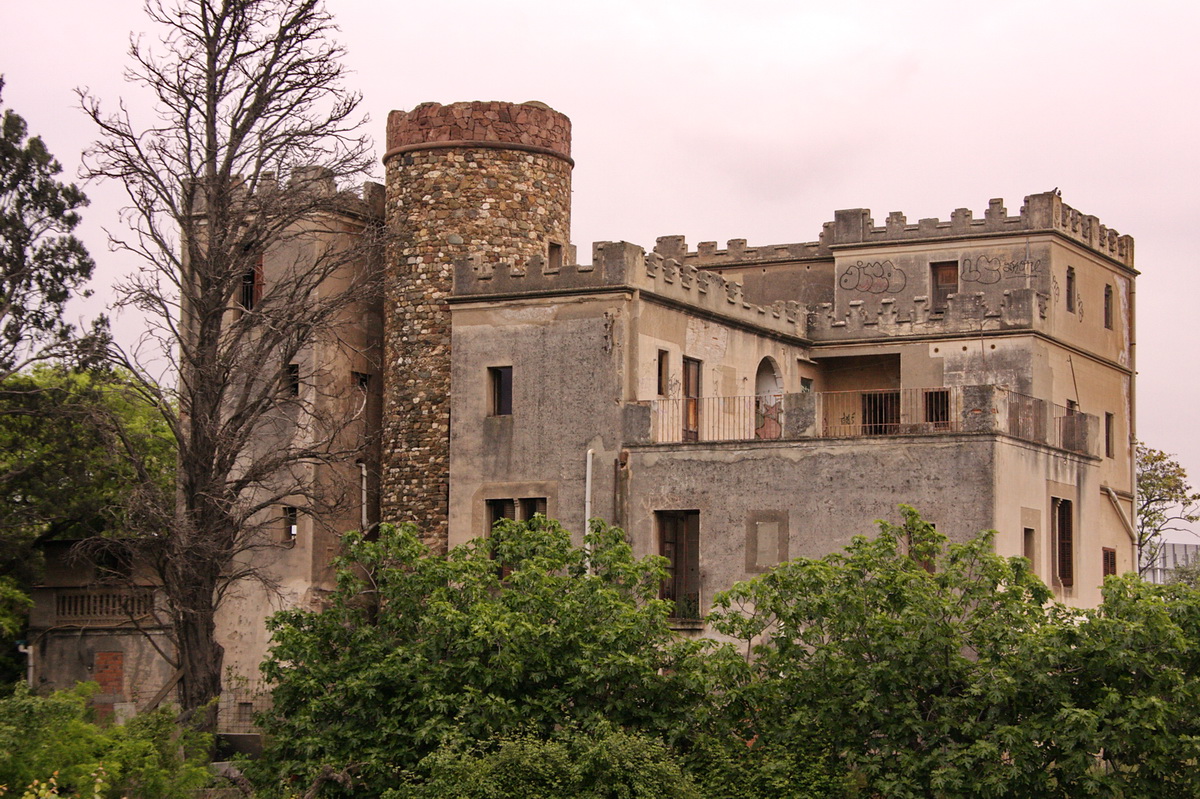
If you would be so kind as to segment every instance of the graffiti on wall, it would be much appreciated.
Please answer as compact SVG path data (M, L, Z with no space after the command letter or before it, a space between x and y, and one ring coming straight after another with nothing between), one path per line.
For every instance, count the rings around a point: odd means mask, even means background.
M960 277L963 282L973 282L983 284L992 284L1000 282L1003 264L999 258L990 258L986 256L980 256L973 261L969 259L963 259L963 265Z
M847 267L839 279L839 285L843 290L864 292L873 294L898 293L905 288L907 281L905 272L892 264L889 260L866 263L859 261L855 264Z

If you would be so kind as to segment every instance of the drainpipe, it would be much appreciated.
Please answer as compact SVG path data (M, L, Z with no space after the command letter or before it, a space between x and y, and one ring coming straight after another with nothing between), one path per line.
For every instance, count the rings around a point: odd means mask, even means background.
M366 462L359 460L358 464L360 475L360 521L361 531L365 535L369 525L368 516L368 474Z
M585 548L590 558L590 548L586 541L586 537L589 531L592 514L592 488L593 472L592 468L594 449L589 448L586 453L585 482L584 515L585 515L584 524Z

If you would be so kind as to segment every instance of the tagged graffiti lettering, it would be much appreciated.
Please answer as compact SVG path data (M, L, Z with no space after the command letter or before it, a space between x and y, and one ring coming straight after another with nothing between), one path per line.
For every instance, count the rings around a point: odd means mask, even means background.
M849 412L851 413L842 414L840 418L840 424L845 425L851 425L855 424L855 420L856 414L853 412Z
M981 256L973 261L969 259L964 259L961 280L965 282L974 282L982 284L995 284L1001 279L1002 263L1000 259Z
M886 261L866 263L860 261L848 267L839 279L839 285L843 290L865 292L873 294L898 293L906 287L906 276L904 271L885 260Z
M1042 275L1042 269L1040 260L1025 260L1021 261L1012 261L1004 263L1003 268L1003 276L1007 279L1018 279L1026 277L1038 277Z

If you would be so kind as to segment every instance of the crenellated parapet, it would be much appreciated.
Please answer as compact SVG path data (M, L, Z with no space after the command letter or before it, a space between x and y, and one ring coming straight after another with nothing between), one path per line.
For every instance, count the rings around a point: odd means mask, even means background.
M997 298L981 292L966 292L950 295L944 311L933 311L930 297L920 295L905 299L886 297L871 305L859 299L850 301L841 313L829 302L809 309L807 327L810 338L817 341L973 332L1030 328L1038 326L1047 316L1048 295L1031 288L1005 289Z
M706 267L775 263L830 258L837 249L855 246L1041 232L1056 232L1130 268L1134 266L1134 239L1102 225L1096 216L1084 214L1063 203L1057 191L1026 196L1018 215L1009 215L1002 199L991 199L982 218L976 218L970 209L958 208L948 220L927 217L911 225L902 212L891 212L882 226L876 226L869 209L836 210L834 221L825 223L816 242L749 247L744 239L729 240L725 249L718 249L716 242L701 242L695 251L688 251L684 236L666 236L658 238L655 252L683 263Z
M674 260L680 263L700 267L717 267L728 265L783 263L805 260L827 259L833 256L825 240L827 236L823 233L817 242L797 243L749 247L745 239L728 240L726 249L717 249L717 242L700 242L694 251L688 251L685 237L677 235L658 237L653 252L665 258ZM834 223L827 223L824 227L827 231Z
M745 301L740 283L655 252L647 253L639 246L626 242L598 242L593 245L592 264L576 264L568 251L569 264L554 265L538 254L523 261L487 262L480 252L456 260L454 266L454 294L457 298L558 293L573 293L614 289L638 290L686 307L791 336L805 336L806 311L799 303L780 301L766 307Z
M1027 196L1017 216L1009 216L1001 198L991 200L983 218L977 220L969 209L961 208L954 211L948 221L930 217L909 225L904 213L890 212L883 226L875 226L867 208L836 211L829 245L834 248L842 246L985 236L989 235L1051 231L1060 233L1092 250L1132 268L1134 264L1134 246L1132 236L1123 236L1101 224L1095 216L1082 214L1064 203L1057 191Z

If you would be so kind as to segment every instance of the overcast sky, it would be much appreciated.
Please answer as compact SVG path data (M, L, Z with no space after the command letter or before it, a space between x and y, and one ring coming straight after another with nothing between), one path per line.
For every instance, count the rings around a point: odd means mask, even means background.
M1059 187L1067 204L1136 239L1138 339L1138 434L1150 445L1176 453L1200 483L1200 432L1189 421L1200 396L1195 357L1200 270L1187 254L1197 249L1198 117L1200 4L1185 2L912 2L729 0L441 0L432 3L329 0L348 51L352 87L362 92L380 155L387 111L428 101L541 100L571 117L574 128L574 240L586 261L594 240L628 240L649 248L659 235L684 234L690 242L744 238L752 245L814 240L835 209L866 207L880 225L889 211L946 219L955 208L968 207L980 218L990 198L1001 197L1014 215L1024 196ZM22 114L74 176L80 151L94 135L76 106L72 88L85 85L105 100L138 103L138 89L121 81L130 34L147 31L139 0L0 0L0 73L5 76L4 105ZM111 187L93 186L83 232L98 262L97 295L134 264L105 250L103 229L119 226L120 195ZM119 329L137 328L136 320L124 318Z

